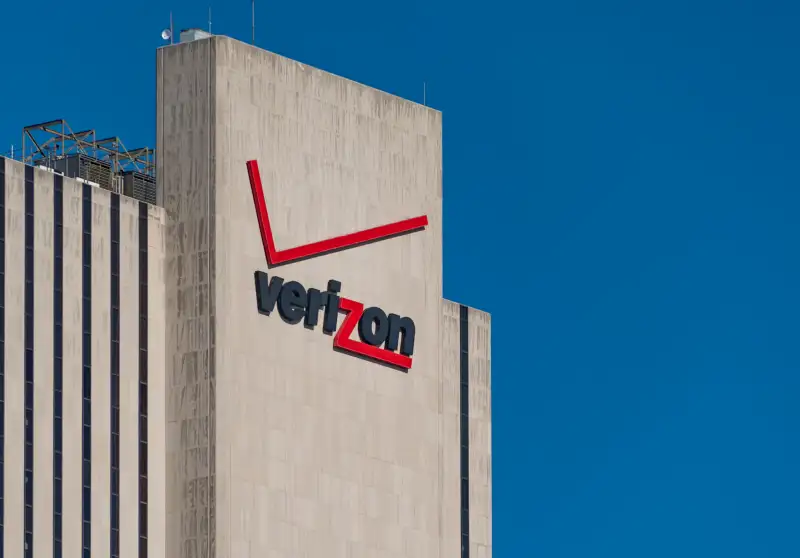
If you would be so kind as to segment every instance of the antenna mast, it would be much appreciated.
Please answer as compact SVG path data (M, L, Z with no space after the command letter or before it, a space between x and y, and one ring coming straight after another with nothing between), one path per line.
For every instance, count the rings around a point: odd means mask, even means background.
M251 0L252 16L252 44L255 44L255 0Z

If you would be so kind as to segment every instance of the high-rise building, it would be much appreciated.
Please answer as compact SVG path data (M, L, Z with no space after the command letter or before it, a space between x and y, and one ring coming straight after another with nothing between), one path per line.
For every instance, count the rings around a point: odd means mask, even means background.
M491 558L490 320L488 314L442 299L442 120L439 112L222 36L191 38L157 51L157 136L154 192L145 173L140 194L113 186L125 177L111 172L107 188L68 170L67 164L41 159L35 165L0 158L0 511L0 549L5 557L238 558Z

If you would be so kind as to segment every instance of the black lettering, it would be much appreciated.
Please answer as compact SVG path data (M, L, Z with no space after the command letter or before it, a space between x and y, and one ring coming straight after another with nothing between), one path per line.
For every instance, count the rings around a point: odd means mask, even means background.
M332 292L327 292L327 300L323 324L323 331L326 333L331 334L335 332L338 324L339 304L339 297Z
M337 295L341 289L341 282L334 279L329 279L327 287L327 291L321 295L325 298L325 311L323 325L323 332L330 334L335 332L338 325L339 303L339 298Z
M295 324L302 320L307 302L307 294L305 288L299 283L295 281L291 281L284 284L280 292L279 311L282 317L291 324Z
M372 307L364 311L358 324L358 330L359 336L363 342L376 347L382 344L386 340L389 329L389 322L385 313L380 308Z
M333 279L329 280L326 293L313 288L307 290L297 281L284 282L283 278L276 276L270 278L266 272L256 271L254 276L259 313L270 314L278 304L278 311L285 321L295 325L305 318L305 325L310 328L316 327L320 320L320 312L324 310L322 321L322 329L328 335L336 332L339 319L341 282ZM358 333L362 342L376 347L383 346L390 351L399 351L403 356L413 356L415 341L415 325L412 319L394 314L387 315L381 308L371 307L363 311L362 315L358 317Z
M387 350L396 351L400 345L400 353L406 356L411 356L413 353L415 337L415 324L409 317L401 317L396 314L390 314L388 318L389 324L389 332L385 347ZM402 345L399 339L401 331L403 335Z
M307 310L305 316L305 326L312 328L318 325L319 313L322 308L326 306L326 294L322 293L317 289L313 288L308 288L308 301Z
M270 314L273 310L284 281L281 277L274 276L268 282L268 274L261 271L256 271L254 275L258 309L260 313Z

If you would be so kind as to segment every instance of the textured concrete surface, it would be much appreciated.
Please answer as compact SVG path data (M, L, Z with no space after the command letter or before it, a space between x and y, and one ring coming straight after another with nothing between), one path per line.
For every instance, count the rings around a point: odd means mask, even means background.
M138 441L139 407L139 254L138 202L131 198L122 197L120 204L120 357L120 437L123 442L120 447L120 502L139 502L138 488L138 445L132 441ZM120 505L120 558L138 558L138 505Z
M447 534L442 540L441 557L461 557L461 503L460 420L460 304L442 299L441 308L440 345L440 368L441 372L439 385L441 405L440 431L442 438L442 445L440 450L442 462L441 478L442 488L442 520L443 532Z
M54 174L37 168L34 172L34 508L34 557L52 557L53 548L53 400ZM6 385L5 440L5 524L2 556L23 556L24 344L24 164L5 159L6 187L6 272L5 377ZM81 557L82 494L82 183L64 178L63 259L63 450L62 545L64 558ZM92 553L110 554L110 193L93 187L92 259ZM121 495L120 508L121 558L138 556L138 358L139 336L138 301L138 202L121 197L121 426ZM149 268L151 273L149 298L150 368L150 438L153 449L149 455L150 523L149 557L165 557L165 420L163 235L164 211L152 206L148 222L150 230Z
M77 558L81 556L82 508L82 320L82 184L65 178L63 184L63 263L64 267L63 280L63 407L63 491L62 546L64 558ZM122 449L128 444L122 443Z
M469 377L470 391L469 395L470 467L470 558L491 558L492 539L491 534L491 471L492 460L491 447L491 340L490 317L487 313L470 308L468 312L469 334Z
M22 556L24 543L24 483L24 281L24 168L6 160L6 233L5 352L5 410L4 523L5 531L4 556Z
M168 482L166 468L167 444L167 399L168 379L165 370L166 305L165 270L166 224L162 208L148 206L148 405L148 509L147 544L148 558L165 558L172 555L167 553L167 503L166 498Z
M229 39L216 39L216 163L219 264L215 289L218 301L217 378L219 556L327 556L331 557L436 556L442 535L440 524L438 354L439 301L441 297L441 125L440 113ZM255 312L252 273L266 267L245 169L247 159L258 159L277 246L289 247L426 213L431 223L425 231L275 269L284 278L323 288L330 277L342 281L342 295L415 319L417 336L413 371L406 375L332 350L330 337Z
M92 530L91 534L92 554L100 552L107 555L110 550L110 444L110 411L111 407L110 390L110 280L111 240L110 221L111 193L98 188L92 188L92 305L92 334L91 345L92 371L91 394L92 407L91 420L92 445L91 480L91 516Z
M53 515L53 398L54 391L53 372L53 304L54 296L53 283L54 259L53 255L54 207L54 191L52 174L36 169L34 177L34 344L35 350L34 358L34 557L52 557Z
M215 303L212 290L215 252L215 229L212 145L214 108L211 87L212 41L196 41L175 49L159 49L157 63L157 127L159 156L157 171L165 209L168 215L165 250L166 362L167 396L166 419L167 516L166 521L167 555L171 557L202 558L214 556L215 500L214 465L214 383Z

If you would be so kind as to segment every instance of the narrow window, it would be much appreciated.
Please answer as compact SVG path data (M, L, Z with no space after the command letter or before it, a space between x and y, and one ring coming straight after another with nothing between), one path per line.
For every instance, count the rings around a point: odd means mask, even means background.
M139 545L138 558L147 558L147 529L148 515L147 510L148 502L147 479L147 441L147 417L148 413L147 404L148 362L148 306L147 302L148 276L148 207L146 203L139 202L139 285L141 295L139 301L139 407Z
M61 558L62 527L63 467L63 347L63 177L55 174L54 181L54 327L53 368L54 392L53 443L54 447L53 476L53 558Z
M460 305L460 312L460 415L460 425L461 453L460 457L461 467L461 558L469 558L470 549L469 536L469 411L469 361L468 310L466 306Z
M33 557L33 502L34 464L33 460L34 428L34 192L34 167L25 166L24 196L25 215L24 220L24 329L24 383L24 452L23 456L24 470L24 558Z
M111 558L119 558L119 506L120 416L120 198L119 194L111 193L111 252L110 297L111 319L110 344L111 426L111 488L110 492L111 496L110 509L111 516L110 553Z
M82 259L82 317L83 333L82 356L83 367L82 382L83 399L82 444L83 450L82 473L83 482L82 499L82 558L91 558L91 371L91 295L92 215L92 197L91 186L83 183L82 200Z

